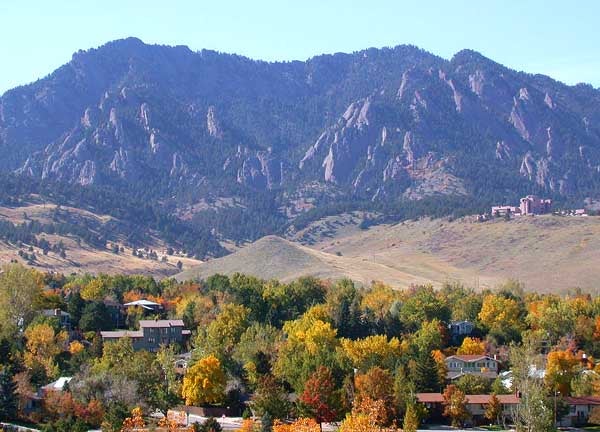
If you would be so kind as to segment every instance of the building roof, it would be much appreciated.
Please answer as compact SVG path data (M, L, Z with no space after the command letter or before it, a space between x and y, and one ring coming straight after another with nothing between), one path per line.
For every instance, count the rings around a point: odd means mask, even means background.
M140 331L118 330L120 331L102 331L100 332L102 337L105 338L119 338L126 337L137 338L141 338L143 337L143 333L144 332Z
M179 327L183 327L184 325L183 320L140 320L139 323L140 328L158 328Z
M443 395L440 393L417 393L417 398L420 403L443 403ZM470 404L488 404L492 396L490 395L466 395L467 403ZM518 404L519 400L516 395L511 394L507 395L496 395L502 404Z
M465 362L474 362L480 360L495 360L491 357L486 355L454 355L447 357L446 360L452 359L456 359L461 360Z
M63 311L59 309L45 309L41 311L43 315L48 317L59 316L70 317L70 313Z
M588 396L584 397L567 397L565 398L566 402L570 405L600 405L600 397L594 396Z
M126 303L122 306L129 307L133 307L138 306L148 310L150 310L161 307L162 306L158 303L154 302L144 299L140 299L132 302Z
M72 377L60 377L59 379L46 385L42 387L43 390L47 390L62 391L67 383L69 383L72 379Z

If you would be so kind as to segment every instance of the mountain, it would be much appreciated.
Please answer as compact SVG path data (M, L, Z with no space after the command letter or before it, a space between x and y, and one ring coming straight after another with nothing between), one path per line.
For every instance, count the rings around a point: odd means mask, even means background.
M213 231L213 235L236 240L253 239L282 230L307 214L318 216L354 207L371 208L401 218L409 210L417 214L481 211L493 202L514 201L522 194L537 192L564 202L597 196L600 189L600 91L588 85L568 86L541 75L531 75L511 70L473 51L464 50L447 60L411 46L366 50L349 54L321 55L303 62L269 63L207 50L193 52L188 47L148 45L131 37L74 54L71 61L40 81L5 92L0 101L0 170L54 183L108 188L133 194L143 201L159 204L166 212Z

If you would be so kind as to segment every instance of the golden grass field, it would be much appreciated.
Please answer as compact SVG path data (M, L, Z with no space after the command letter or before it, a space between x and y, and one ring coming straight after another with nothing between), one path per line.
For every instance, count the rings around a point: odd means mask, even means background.
M597 292L600 285L600 217L577 217L543 216L516 218L511 221L497 220L477 224L468 218L453 221L424 219L391 225L376 226L364 231L356 228L360 217L345 216L341 218L334 217L326 218L291 237L296 240L302 239L308 246L270 236L247 246L232 255L205 263L182 274L178 278L205 277L214 273L246 272L265 278L292 279L301 275L312 275L329 279L349 277L363 284L377 279L399 288L413 284L431 282L437 287L446 281L458 281L475 288L492 288L510 278L519 279L528 289L543 292L562 292L575 288L590 292Z

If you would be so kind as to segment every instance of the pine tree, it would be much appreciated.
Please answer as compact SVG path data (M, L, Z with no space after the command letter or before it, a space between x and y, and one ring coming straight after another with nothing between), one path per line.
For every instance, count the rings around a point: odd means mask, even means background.
M431 353L424 351L418 355L415 371L415 379L414 379L417 392L440 392L440 384L437 364Z
M0 420L9 420L15 418L17 413L16 383L13 380L13 374L5 367L0 370Z

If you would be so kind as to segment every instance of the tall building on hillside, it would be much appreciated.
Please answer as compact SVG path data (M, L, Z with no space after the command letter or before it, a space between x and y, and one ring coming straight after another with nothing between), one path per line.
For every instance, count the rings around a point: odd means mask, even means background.
M520 199L520 210L522 215L530 215L545 214L550 212L552 204L552 199L542 199L534 195L529 195Z

